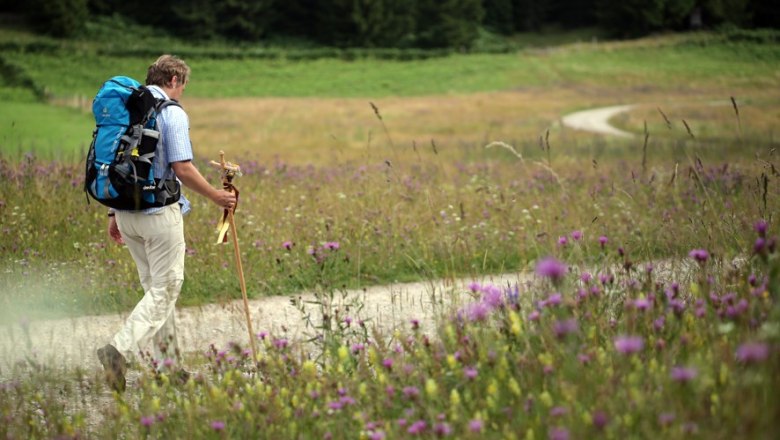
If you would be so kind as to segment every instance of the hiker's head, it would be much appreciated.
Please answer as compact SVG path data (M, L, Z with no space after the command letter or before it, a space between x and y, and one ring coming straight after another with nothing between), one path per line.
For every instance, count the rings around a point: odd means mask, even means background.
M188 82L191 70L185 62L177 57L172 55L162 55L151 65L149 66L146 79L146 85L155 85L170 89L182 87Z

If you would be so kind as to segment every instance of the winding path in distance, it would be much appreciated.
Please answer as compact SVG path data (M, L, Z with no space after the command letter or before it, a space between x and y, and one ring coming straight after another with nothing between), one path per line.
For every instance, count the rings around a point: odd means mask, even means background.
M636 105L618 105L616 106L603 107L574 112L562 117L562 124L566 127L589 132L626 138L634 138L634 134L616 128L609 124L609 119L616 115L626 112L634 108Z

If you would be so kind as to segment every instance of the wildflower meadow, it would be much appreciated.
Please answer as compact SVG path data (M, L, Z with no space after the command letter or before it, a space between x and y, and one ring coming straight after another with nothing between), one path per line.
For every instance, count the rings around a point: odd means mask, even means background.
M327 89L337 97L313 97L309 88L290 98L294 80L275 96L239 96L247 87L228 83L225 96L197 88L198 71L212 84L232 70L249 83L252 69L233 69L241 60L194 58L191 114L197 164L210 181L218 182L206 165L222 150L243 169L236 220L249 297L289 296L308 337L294 339L285 329L254 321L256 357L245 338L226 345L204 344L197 352L171 353L159 373L143 353L132 363L133 380L125 393L110 391L91 351L75 364L41 356L32 345L19 357L0 352L0 438L162 438L373 439L440 438L572 439L593 438L775 438L780 430L780 229L777 218L780 189L777 159L777 48L757 43L746 50L706 39L669 43L662 39L607 47L575 45L556 53L480 54L476 64L461 54L417 63L388 62L390 70L436 83L456 61L473 78L492 78L498 64L507 71L493 91L476 80L430 97L419 93L414 81L375 99L355 98L349 87ZM0 332L24 340L30 321L126 313L142 294L128 250L110 243L105 210L85 197L83 159L36 145L34 135L23 142L0 144ZM226 303L241 297L231 244L216 244L218 212L199 196L188 194L194 209L185 219L186 276L179 307ZM358 300L345 301L345 291L398 282L466 279L468 287L421 293L414 301L434 305L435 319L411 318L381 330ZM563 113L618 101L647 103L615 122L634 136L618 139L573 131L558 124ZM108 71L58 76L58 64L77 72L66 46L40 52L5 53L22 72L60 92L68 88L52 78L89 78ZM325 78L374 66L371 59L284 64L285 68L316 70ZM489 275L522 273L526 282L490 283ZM82 109L67 108L68 117L48 116L60 123L91 117ZM654 70L654 54L662 54L673 68ZM268 74L278 61L247 60ZM725 69L734 59L745 63L744 76ZM193 374L184 385L177 380L183 369ZM754 71L745 57L757 53ZM684 63L687 55L708 63ZM98 89L84 80L79 89Z

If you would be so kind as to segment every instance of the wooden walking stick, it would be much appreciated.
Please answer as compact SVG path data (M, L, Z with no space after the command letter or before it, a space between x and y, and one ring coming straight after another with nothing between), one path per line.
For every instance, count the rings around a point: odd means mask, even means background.
M218 226L219 235L217 243L223 243L227 241L226 232L230 230L234 247L235 258L243 300L245 314L253 356L253 361L257 362L257 354L255 342L255 337L252 325L249 309L246 286L243 270L234 216L234 212L237 207L239 191L232 183L233 178L241 175L240 166L224 161L224 152L220 150L220 162L211 161L211 165L220 169L224 189L235 194L236 198L236 202L232 209L225 208L223 214Z

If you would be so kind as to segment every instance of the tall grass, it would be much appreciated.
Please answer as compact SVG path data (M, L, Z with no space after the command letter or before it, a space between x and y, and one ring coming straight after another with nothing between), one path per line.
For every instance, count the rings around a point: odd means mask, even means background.
M0 370L0 435L8 437L404 438L408 437L503 438L669 437L757 437L777 431L778 309L777 211L779 191L772 138L757 143L748 138L754 118L743 110L738 133L722 143L702 134L699 116L664 110L643 116L651 137L622 144L548 128L563 110L610 101L650 79L660 84L631 95L655 99L676 88L663 73L646 73L647 47L629 48L629 61L619 61L610 47L596 53L613 66L590 65L592 53L575 48L532 59L536 80L592 86L591 95L560 91L526 95L507 93L410 99L360 100L205 100L230 69L237 79L220 93L270 94L264 85L248 87L261 61L217 63L195 59L204 87L193 91L193 138L203 144L196 162L202 167L219 148L244 167L237 221L250 297L312 290L317 294L314 308L302 314L313 339L307 343L258 329L263 353L255 360L243 346L216 347L166 363L167 373L156 377L143 357L135 367L142 375L123 396L106 391L100 372L55 365L33 356ZM86 204L81 163L9 151L7 143L0 158L0 331L24 333L29 318L129 310L140 295L134 264L125 250L108 240L104 209ZM357 303L333 313L331 299L345 288L415 279L449 278L537 270L534 284L510 286L471 285L472 302L438 310L440 317L430 327L415 320L389 334L374 328ZM215 244L218 209L192 195L194 210L186 219L187 277L179 305L219 302L239 296L229 247ZM527 72L480 85L495 59L454 58L431 68L425 80L405 75L400 83L412 95L419 79L463 92L522 84ZM31 76L66 98L104 75L108 58L72 83L56 80L59 56L21 54L18 62L31 68ZM379 64L355 62L339 80L296 92L300 97L329 88L339 97L361 69ZM651 261L683 259L695 268L689 273L660 273ZM322 60L278 69L288 73L317 66L323 75L345 64ZM704 94L714 95L733 69L702 79ZM439 80L442 65L466 69L454 85ZM175 386L170 379L179 367L197 372L186 386ZM708 49L672 47L663 55L678 61L677 50L709 59ZM696 75L695 61L667 71L684 80ZM749 83L763 85L774 67L758 67ZM666 129L666 119L675 122L669 139L655 134ZM500 57L501 68L528 61ZM356 93L382 95L376 83ZM125 59L111 68L134 65L141 60ZM618 91L605 95L606 85L618 85ZM84 66L62 63L82 73Z
M762 220L747 228L741 254L750 256L735 266L700 248L688 253L694 269L679 284L675 274L660 274L652 264L630 264L625 252L612 250L604 239L603 262L580 269L588 261L570 254L563 262L549 258L536 262L537 283L504 287L474 283L469 287L473 300L454 309L442 309L436 324L429 329L414 319L390 335L374 330L355 309L352 313L330 315L330 325L317 327L315 341L325 341L318 352L304 342L260 330L261 352L255 359L241 344L212 348L183 364L171 359L159 376L141 362L142 377L123 395L106 392L100 377L78 369L61 371L29 360L13 367L13 380L0 383L0 434L10 438L22 437L309 438L545 438L624 437L707 438L762 438L778 429L777 371L779 367L777 297L780 290L777 239ZM199 369L187 385L177 385L171 379L181 367Z
M773 156L759 147L754 150L761 160L747 159L743 148L652 143L646 156L613 152L614 146L584 145L582 150L569 147L565 156L548 142L543 152L537 145L517 146L522 162L513 152L475 145L456 150L434 144L383 152L376 156L327 165L295 165L279 160L268 165L237 158L244 167L244 176L237 183L243 194L237 218L250 296L288 293L316 286L319 281L311 252L327 242L340 242L340 252L331 275L332 283L353 287L397 281L523 270L541 255L573 256L595 263L601 253L595 238L606 235L638 261L681 256L697 242L723 258L738 256L746 225L756 218L773 219L778 200L777 179L772 174ZM3 215L3 289L8 296L43 302L37 308L66 314L128 309L136 302L138 289L132 261L125 251L108 241L104 211L88 205L82 189L82 165L40 161L30 156L17 163L2 161L1 176L8 183L0 189L0 209ZM215 243L214 228L220 213L201 197L191 196L194 209L186 220L188 276L181 301L184 306L233 298L238 290L231 268L232 253ZM573 229L583 232L585 240L561 242ZM36 283L45 294L32 294ZM35 283L30 283L28 275L39 274ZM66 279L75 275L76 284Z

